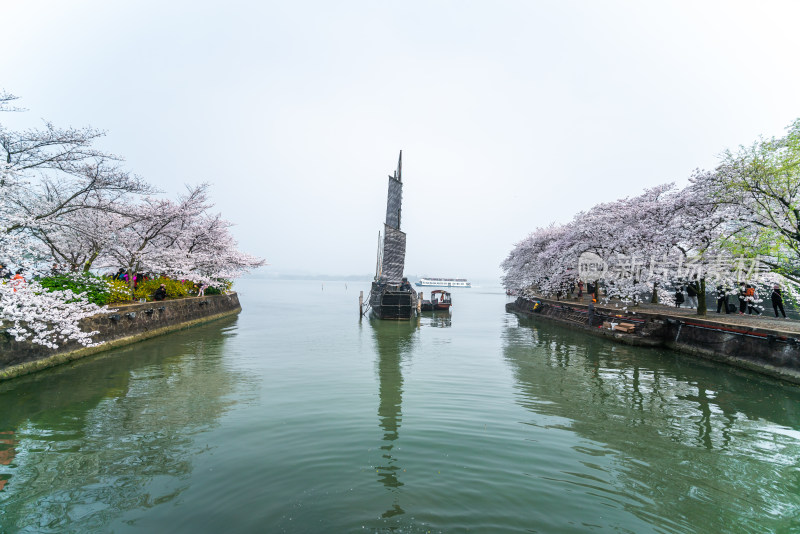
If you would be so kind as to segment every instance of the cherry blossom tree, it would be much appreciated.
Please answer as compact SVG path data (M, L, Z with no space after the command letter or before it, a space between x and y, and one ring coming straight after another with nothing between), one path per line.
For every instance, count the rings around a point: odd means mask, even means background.
M35 280L19 284L9 283L0 283L0 326L18 341L26 341L54 349L66 342L73 341L85 346L93 346L98 345L91 339L98 332L83 332L78 324L80 320L97 314L107 309L85 301L82 294L74 294L71 290L47 292Z
M43 128L31 128L21 131L9 130L0 123L0 154L5 163L20 171L35 169L51 169L70 172L75 166L88 159L111 156L97 149L93 145L97 139L105 135L105 132L88 127L80 128L60 128L45 120ZM0 112L26 111L10 104L19 98L0 89Z
M618 272L626 274L622 279L630 284L616 283L616 293L610 295L637 301L640 294L651 292L651 302L659 302L658 287L671 283L669 269L664 267L673 263L677 238L674 231L674 221L676 214L675 204L677 193L674 183L667 183L647 190L641 195L630 199L626 198L619 205L621 226L613 237L619 242L617 246L630 261L618 265Z
M52 257L54 262L63 270L88 272L95 266L95 262L108 263L108 253L115 235L131 221L128 216L111 211L88 209L81 209L64 214L57 218L37 225L29 230L31 235L42 243ZM124 209L128 202L119 202L118 208Z
M608 298L618 298L624 302L639 302L642 295L652 291L652 301L656 303L658 287L681 287L689 283L696 284L698 296L698 314L705 315L706 281L712 281L725 291L733 292L741 280L764 286L777 280L757 268L743 269L724 244L733 232L739 231L742 222L736 219L734 205L716 203L708 186L711 173L695 171L689 186L678 191L672 183L649 189L639 196L602 204L580 213L568 224L537 229L527 238L516 245L501 266L506 273L503 280L507 288L534 287L543 295L557 295L565 285L591 272L595 283L603 281ZM596 266L594 271L584 271L581 266L589 262Z
M796 267L800 259L800 119L796 119L787 129L787 134L782 138L761 139L749 146L741 146L736 152L726 151L719 166L705 177L704 185L715 204L733 207L735 228L725 243L734 255L756 256L773 270L796 283L800 283L800 273Z
M44 128L15 131L0 123L0 157L3 161L0 175L0 259L32 272L44 262L55 241L47 237L48 232L58 228L65 217L82 210L114 211L122 198L132 194L150 193L153 189L141 179L118 167L119 158L96 149L92 144L105 133L91 128L59 128L46 121ZM22 111L10 104L18 97L0 90L0 111Z
M0 89L0 111L23 111L22 109L15 106L11 103L19 98L19 97L9 93L3 89Z
M152 188L141 179L123 170L116 164L105 158L78 163L73 162L70 172L51 172L34 175L12 165L11 168L18 179L0 188L4 196L4 202L9 209L16 212L16 218L6 229L6 233L31 229L59 220L63 216L79 210L118 211L120 200L132 194L143 194L152 192Z
M5 156L0 167L0 261L24 272L29 282L0 283L0 326L17 339L53 347L70 339L85 345L91 344L92 333L82 332L78 326L78 320L98 312L101 308L70 292L47 292L30 278L40 273L42 264L51 258L42 243L34 238L34 233L45 224L52 223L56 215L67 213L76 208L81 194L87 195L92 188L63 177L74 177L74 172L81 161L100 154L88 147L98 133L90 130L59 130L48 123L44 131L29 130L21 133L13 132L0 125L0 146ZM0 97L0 110L11 111L8 103L16 98L4 93ZM60 193L61 199L52 198Z
M106 260L124 267L128 272L132 290L134 273L145 271L164 274L175 278L191 280L213 286L218 286L223 283L220 279L233 279L254 268L264 265L264 260L240 252L229 230L231 224L220 216L208 213L211 206L208 194L208 183L190 188L177 201L148 197L138 204L129 206L123 220L127 220L126 224L118 224L119 228L114 234L106 253Z
M172 268L171 261L176 257L172 247L179 241L181 229L189 225L191 220L202 215L209 207L207 192L208 184L191 188L175 202L168 199L146 197L140 203L128 205L126 214L127 224L120 226L114 236L107 253L109 258L127 271L131 292L134 290L134 273L145 271L163 273Z
M571 243L569 239L570 225L552 225L537 229L515 246L501 266L505 272L503 283L507 289L519 291L534 287L546 294L555 294L565 289L574 281L578 260L577 256L570 255L569 251Z
M240 252L229 230L232 225L218 214L204 214L184 221L177 236L164 250L170 253L161 257L162 271L176 278L188 279L211 286L220 287L224 280L234 279L251 270L266 264L262 259Z
M676 194L673 183L648 190L640 196L602 204L580 213L568 224L540 229L516 246L502 266L507 273L504 280L507 286L536 284L541 291L555 292L573 284L581 274L578 263L589 255L602 267L590 281L597 285L604 280L608 296L637 301L642 293L650 290L654 274L666 279L666 275L663 271L654 271L648 263L648 259L667 257L678 239L670 230L674 212L673 205Z
M253 268L263 265L264 260L239 252L229 230L230 224L218 215L211 215L207 184L191 187L176 201L156 197L152 186L120 166L120 158L100 151L93 144L105 133L91 128L59 128L46 121L43 128L13 131L0 122L0 263L24 271L27 283L0 281L0 327L16 338L54 348L68 340L91 346L93 333L82 332L77 324L81 319L106 310L88 302L83 294L61 291L48 292L33 278L45 274L53 263L72 266L75 271L122 266L128 270L132 293L134 273L148 270L211 284L221 284L221 278L232 279ZM24 111L14 106L16 96L0 90L0 111Z

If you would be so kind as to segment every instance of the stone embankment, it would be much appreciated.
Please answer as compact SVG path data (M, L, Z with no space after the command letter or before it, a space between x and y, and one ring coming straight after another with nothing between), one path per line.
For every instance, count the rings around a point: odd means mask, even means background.
M0 331L0 381L38 371L103 351L239 313L241 309L237 293L219 295L123 305L110 307L110 311L83 320L80 324L82 331L99 331L93 339L103 344L93 347L84 347L76 343L67 344L55 349L49 349L40 345L16 341L4 331Z
M615 341L638 346L665 347L695 356L722 362L800 384L800 329L795 328L794 321L782 323L770 320L759 322L752 318L726 314L702 317L682 311L670 312L668 307L649 306L635 311L595 304L592 310L588 304L570 301L558 301L541 298L518 298L505 306L507 311L568 325L594 335L607 337ZM632 325L629 332L609 329L610 323L624 323Z

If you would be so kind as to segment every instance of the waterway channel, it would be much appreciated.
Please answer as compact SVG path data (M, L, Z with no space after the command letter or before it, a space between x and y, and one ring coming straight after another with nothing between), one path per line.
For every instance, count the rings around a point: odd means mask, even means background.
M501 287L485 286L454 291L452 315L425 314L413 323L358 321L357 298L369 282L239 280L242 314L0 384L0 533L170 532L202 533L239 532L633 532L791 532L800 530L800 387L665 350L634 348L505 312Z

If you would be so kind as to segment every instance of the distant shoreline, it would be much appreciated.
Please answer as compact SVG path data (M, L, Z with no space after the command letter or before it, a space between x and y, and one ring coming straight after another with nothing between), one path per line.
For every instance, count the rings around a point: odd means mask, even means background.
M240 277L241 280L264 280L331 281L356 282L363 282L368 283L372 282L374 278L374 274L356 275L335 275L313 274L276 274L255 273ZM501 286L500 276L494 278L490 277L484 278L470 278L474 285L487 285L487 283ZM416 275L406 275L413 282L423 277Z

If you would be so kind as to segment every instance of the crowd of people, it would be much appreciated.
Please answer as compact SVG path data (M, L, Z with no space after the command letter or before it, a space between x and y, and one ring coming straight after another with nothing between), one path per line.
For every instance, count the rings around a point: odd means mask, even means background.
M579 300L583 300L584 292L587 294L592 302L597 302L597 297L595 285L592 283L584 283L583 280L578 279L569 284L563 284L556 292L556 298L559 300L564 297L569 298L575 297Z
M143 273L137 272L132 275L133 280L134 284L134 288L137 288L140 282L149 280L157 277L150 273ZM128 282L130 276L124 268L120 268L117 272L106 276L112 280L116 280Z
M764 307L758 304L759 301L755 286L742 282L739 286L737 293L738 305L729 302L729 296L732 292L723 286L717 286L717 313L735 313L752 315L753 314L760 315L764 312ZM781 313L782 318L787 318L783 301L782 289L779 284L774 284L770 292L770 299L776 319Z
M760 300L754 285L742 281L736 291L723 285L718 285L715 292L717 296L717 313L748 315L762 315L766 308L759 304ZM695 278L686 283L678 284L675 289L674 297L675 307L697 308L699 304L698 299L700 292L699 283ZM585 283L581 280L575 280L574 282L556 292L557 301L563 298L576 298L582 301L585 293L591 302L597 302L597 291L593 283ZM784 306L782 290L780 284L774 284L770 291L769 298L771 302L775 317L787 318ZM729 302L729 298L734 295L738 298L738 304Z
M762 315L766 308L759 304L760 300L754 285L742 281L736 290L721 284L716 287L717 302L716 313L747 315ZM698 304L699 287L696 281L691 281L687 284L677 286L674 297L675 306L681 308L685 302L687 308L697 308ZM784 306L782 290L780 284L774 284L769 295L775 317L787 318ZM730 296L736 296L739 304L730 302Z
M156 275L152 273L145 272L145 273L138 272L131 275L122 267L117 272L107 276L112 280L128 282L132 275L134 290L138 289L140 283L151 280L164 279L169 278L165 275ZM167 295L166 285L162 283L152 294L152 298L157 301L166 299ZM208 284L195 282L193 289L197 297L201 297L205 296L205 290L209 287ZM181 280L181 283L186 283L186 280Z

